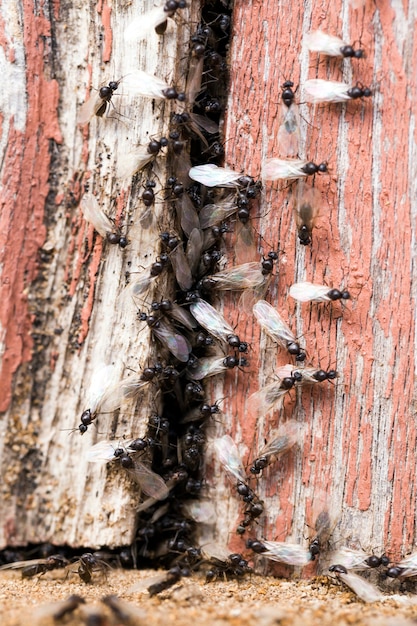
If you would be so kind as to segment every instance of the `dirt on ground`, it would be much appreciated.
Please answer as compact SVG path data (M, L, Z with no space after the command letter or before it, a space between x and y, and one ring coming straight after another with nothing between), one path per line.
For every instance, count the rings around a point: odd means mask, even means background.
M152 598L146 589L160 575L154 571L123 571L110 571L106 578L85 585L74 574L64 579L53 571L35 579L23 580L18 572L0 572L1 589L0 594L1 626L49 626L53 624L104 626L128 625L165 626L172 623L176 626L254 626L304 626L313 625L410 626L417 623L417 605L411 605L412 597L367 604L362 603L349 591L325 576L309 580L291 581L254 575L242 581L226 581L219 579L208 584L198 576L183 579L171 588ZM72 594L80 595L85 602L73 605L74 610L66 615L59 616L67 605L63 602ZM116 613L100 600L107 595L115 595L121 602L116 601Z

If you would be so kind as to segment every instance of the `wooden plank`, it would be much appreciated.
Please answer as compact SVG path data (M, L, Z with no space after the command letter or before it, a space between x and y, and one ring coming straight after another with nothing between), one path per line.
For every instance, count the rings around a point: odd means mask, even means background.
M192 14L188 8L180 20L171 20L163 40L153 33L146 42L127 41L123 33L132 19L153 8L153 2L122 2L116 9L106 1L96 4L49 5L38 13L32 5L18 2L6 7L3 67L13 86L3 107L1 246L2 284L1 325L1 409L3 413L0 440L3 502L0 546L50 541L56 544L103 546L130 544L134 535L138 489L129 479L123 480L111 468L91 466L85 452L99 438L144 435L149 414L158 410L160 400L150 385L136 403L129 402L112 422L105 414L83 437L67 430L76 429L87 402L92 375L105 364L115 364L120 377L133 376L156 361L158 351L151 345L149 333L137 319L137 306L125 289L127 272L132 276L150 265L159 253L158 234L165 224L160 193L150 228L143 228L140 177L132 189L115 175L118 161L125 153L167 133L171 105L125 94L122 80L107 115L81 128L77 126L77 112L87 97L93 97L100 86L140 68L173 83L183 75L183 45L188 33L185 24ZM79 203L87 185L108 214L117 220L130 243L124 251L103 241L83 219ZM159 187L164 184L165 158L156 161L154 175Z
M281 86L286 79L297 84L302 116L301 156L316 162L328 161L330 174L316 176L315 184L324 197L311 248L299 246L289 197L292 189L265 182L255 227L262 235L261 252L279 248L278 272L267 298L279 310L305 344L312 363L325 369L336 368L340 374L335 386L325 382L288 399L282 413L258 421L248 412L248 396L272 378L277 366L289 361L285 354L261 337L257 324L236 306L236 299L225 300L225 314L238 322L237 332L252 344L250 375L240 372L227 375L222 392L226 421L216 429L217 434L230 433L240 445L247 463L272 427L293 416L306 429L303 446L264 472L257 484L267 512L254 532L269 539L304 541L320 507L330 503L339 521L333 541L356 537L365 550L386 551L394 558L410 551L415 542L415 323L415 233L416 137L414 125L416 78L412 60L416 45L414 30L415 10L412 4L369 2L355 10L346 2L268 3L236 1L234 12L234 28L230 58L230 92L226 129L226 165L259 178L263 157L279 156L277 141ZM344 105L316 106L305 104L303 85L307 77L360 82L373 88L373 97ZM366 52L366 60L339 61L308 54L304 41L305 33L318 28L359 44ZM352 300L345 306L335 305L298 305L287 296L290 284L302 280L350 289ZM221 512L217 536L229 541L242 514L242 507L221 501L235 496L223 473L213 495ZM235 549L242 549L241 539L231 541ZM214 476L221 470L215 460Z
M262 234L261 253L279 249L279 269L268 296L304 341L312 363L339 370L336 386L326 383L287 399L283 416L294 417L306 428L303 447L263 473L258 489L268 512L255 529L258 536L303 541L318 509L329 499L340 522L333 538L356 536L365 549L387 550L393 558L409 551L415 540L415 379L413 374L415 278L415 143L414 110L416 79L413 69L415 6L367 2L365 7L354 10L346 3L236 3L230 61L230 94L226 125L226 165L258 177L264 156L276 156L281 86L285 79L300 83L299 98L304 103L303 84L308 76L359 81L375 89L373 98L343 106L318 107L302 104L302 156L329 163L330 174L315 178L324 200L311 248L301 248L297 242L288 189L265 183L255 227ZM4 70L15 88L2 113L2 229L1 369L3 424L0 436L3 501L0 546L45 541L75 545L120 545L132 541L138 491L127 480L122 489L111 470L97 471L86 463L85 451L110 426L105 416L82 437L64 431L76 427L85 405L92 374L102 363L117 363L126 374L152 361L147 331L138 332L135 307L123 300L126 271L135 272L156 257L158 225L166 218L161 204L153 228L144 232L139 223L138 188L123 188L115 178L116 157L151 136L165 134L169 108L124 98L122 81L113 119L95 120L82 133L76 126L76 112L90 88L121 77L137 66L159 76L182 75L182 43L190 33L181 20L172 24L162 43L133 45L124 40L124 29L142 8L141 4L55 7L55 15L34 15L32 7L13 5L4 34ZM252 344L250 375L237 371L209 388L209 399L223 398L224 422L213 427L217 434L232 433L250 461L256 448L283 417L254 421L246 401L288 359L264 338L252 317L244 314L235 297L224 299L225 315L238 323L238 333ZM208 534L241 550L241 538L230 539L242 509L209 449L206 476L219 522ZM123 252L101 241L81 218L79 203L85 181L126 230L131 245ZM319 27L351 41L360 40L368 58L355 62L318 61L302 45L304 33ZM289 284L304 279L350 289L352 300L346 307L297 305L287 297ZM129 406L112 426L115 435L142 435L152 400L150 393L139 406ZM163 185L164 162L155 171ZM185 20L199 9L193 4Z

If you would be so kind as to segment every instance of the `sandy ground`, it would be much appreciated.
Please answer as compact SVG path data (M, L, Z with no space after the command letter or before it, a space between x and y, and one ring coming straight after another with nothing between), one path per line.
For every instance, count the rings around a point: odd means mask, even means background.
M252 575L248 580L227 582L220 580L207 584L197 577L183 580L158 596L150 597L147 591L130 592L130 588L144 579L155 578L155 572L121 571L111 571L106 580L83 584L74 575L64 580L58 578L56 573L52 572L36 580L22 580L18 572L0 572L0 594L1 626L47 626L54 624L101 626L131 625L162 626L173 624L180 626L202 626L206 624L216 626L273 626L279 624L283 626L306 626L310 624L318 624L324 626L338 624L372 626L406 626L417 623L417 606L403 606L392 600L370 604L359 602L351 593L323 576L314 580L290 581ZM107 594L114 594L128 603L130 615L127 619L116 618L99 600ZM80 594L86 602L62 620L54 620L52 614L70 594Z

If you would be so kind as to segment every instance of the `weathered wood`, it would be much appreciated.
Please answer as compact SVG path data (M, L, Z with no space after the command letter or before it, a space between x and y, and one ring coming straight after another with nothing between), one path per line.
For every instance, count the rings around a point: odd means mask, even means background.
M259 177L264 156L279 156L277 141L281 86L286 79L300 85L298 99L304 103L303 82L314 77L363 83L375 89L372 98L343 105L317 106L302 104L302 156L319 163L327 159L331 174L317 176L315 184L323 193L323 204L311 248L298 245L290 200L291 188L266 182L255 226L264 237L260 247L264 254L272 247L280 251L278 273L267 298L304 340L312 364L339 370L337 384L324 383L286 400L283 412L257 422L247 409L247 397L272 377L277 365L289 362L286 354L261 336L255 320L242 314L234 299L225 303L225 314L238 322L237 333L252 343L250 374L231 373L218 395L225 398L223 408L227 419L216 428L218 434L229 433L241 444L245 460L250 461L272 427L293 416L306 428L303 446L267 470L257 484L268 514L259 520L256 534L270 539L304 541L320 507L328 503L340 521L333 539L357 537L364 549L386 550L394 557L407 553L416 544L415 443L415 246L416 138L414 124L416 95L415 50L415 4L370 2L355 11L347 2L281 3L236 1L230 60L231 85L226 128L226 166ZM309 56L302 39L306 32L319 28L360 44L368 56L363 60L341 61ZM290 284L302 280L350 289L353 300L346 305L298 305L287 296ZM242 510L224 473L211 497L216 498L220 522L216 535L226 540L235 529ZM243 547L239 538L232 542L236 550Z
M90 124L79 129L76 119L80 105L102 85L140 69L185 86L184 43L189 35L186 23L194 13L186 8L183 18L170 21L163 39L151 33L146 42L127 42L123 33L133 18L153 8L152 3L78 3L44 6L39 12L30 2L4 6L3 75L8 78L8 91L2 107L2 166L1 257L2 273L1 326L2 356L0 409L4 411L0 438L2 485L0 546L52 541L57 544L101 546L131 543L139 492L129 479L115 478L111 468L93 466L86 461L86 450L99 438L143 435L149 415L158 409L159 400L151 386L144 390L136 404L124 404L117 420L103 414L83 437L67 430L77 428L86 405L91 376L102 364L115 364L121 377L133 375L156 360L157 351L150 344L150 334L137 319L137 305L125 291L127 272L133 275L153 262L159 251L158 233L166 223L162 192L158 197L151 227L145 229L140 218L145 209L139 198L141 179L131 189L116 178L117 156L167 133L171 104L124 95L122 80L105 117L92 119ZM125 251L104 241L83 218L78 204L87 184L107 213L114 218L130 241ZM159 188L164 184L165 166L163 155L153 167Z
M286 78L300 84L299 97L303 103L303 81L312 76L359 81L376 89L372 100L325 107L302 106L302 155L316 161L328 160L331 174L315 178L324 200L311 248L298 246L288 189L277 191L278 185L265 184L255 227L262 233L261 252L280 249L279 272L267 296L304 340L312 363L339 370L337 385L323 384L286 399L284 417L293 416L305 426L304 446L264 472L258 488L268 510L257 529L258 536L303 541L319 507L328 499L340 521L334 538L356 535L365 549L388 550L393 557L408 552L415 542L415 399L414 354L416 142L414 124L416 92L415 57L415 4L368 2L356 11L345 2L293 3L236 2L230 59L231 87L226 126L226 165L258 177L263 156L276 156L280 87ZM9 6L2 67L14 90L2 109L2 196L1 229L2 297L0 311L2 330L2 484L1 545L46 541L76 545L119 545L131 541L137 492L130 483L113 479L111 470L96 471L85 461L85 449L97 439L94 426L83 437L60 430L77 427L93 371L102 363L113 362L136 371L150 360L147 330L139 331L134 304L123 301L124 275L150 263L156 254L157 224L143 232L137 219L142 210L137 198L138 189L122 189L113 175L118 153L165 131L168 108L139 99L135 102L114 96L114 119L94 120L84 132L76 128L76 110L86 98L86 84L96 87L137 67L163 77L181 71L181 41L188 28L172 24L162 43L134 45L124 42L123 30L142 7L134 4L55 7L55 15L34 15L32 6ZM247 398L288 358L260 334L257 324L238 307L236 298L225 299L226 316L238 323L239 335L252 343L250 376L234 371L212 388L211 399L223 398L224 423L213 425L218 434L232 432L248 459L282 415L256 422L247 410ZM78 204L85 181L125 227L131 244L123 253L101 241L83 221ZM241 507L209 450L206 476L220 523L209 533L227 542L241 516ZM303 48L303 34L316 27L361 43L368 57L360 62L318 61ZM297 306L286 297L290 283L304 279L350 289L353 299L347 306ZM142 435L152 398L144 397L140 407L130 407L112 427L116 435ZM101 415L97 431L108 433L109 419ZM241 539L233 540L234 547L242 549Z

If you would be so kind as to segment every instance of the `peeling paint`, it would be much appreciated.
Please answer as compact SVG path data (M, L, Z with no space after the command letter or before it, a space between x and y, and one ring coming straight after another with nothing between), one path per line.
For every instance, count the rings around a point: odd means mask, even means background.
M329 160L330 177L318 177L314 184L322 191L326 205L313 236L312 249L297 248L294 222L285 202L290 190L267 184L256 226L270 244L281 249L278 290L266 298L281 311L293 311L286 298L289 285L299 279L347 287L354 298L346 307L300 307L296 312L311 361L328 367L326 360L341 373L335 388L303 391L302 405L293 403L274 419L280 421L289 415L306 423L306 444L292 467L279 467L268 476L272 483L263 489L268 517L258 534L267 529L269 539L298 530L300 540L311 491L326 477L325 490L340 504L342 532L355 510L363 547L390 549L397 555L415 542L416 499L409 497L410 483L414 485L417 465L414 446L406 443L415 437L414 419L410 409L415 392L415 378L408 375L414 354L415 306L411 289L417 277L412 273L416 223L410 221L409 175L416 177L416 168L408 161L410 138L414 130L412 108L416 95L415 73L409 72L412 47L403 45L416 24L411 6L379 3L352 12L347 4L322 2L300 8L301 21L294 5L235 4L235 31L231 51L231 92L227 114L226 166L257 176L262 156L277 156L278 106L283 80L299 81L299 76L342 80L342 65L344 78L372 86L375 91L373 101L350 103L345 107L302 107L305 155L316 161ZM359 42L368 56L358 63L312 58L301 52L304 31L318 28ZM238 434L247 445L253 440L253 431L266 438L269 422L257 423L245 413L244 398L258 388L252 379L250 392L240 378L238 388L224 392L232 398L230 412L245 424ZM252 337L251 371L263 382L281 356L258 354L258 335ZM280 502L286 503L278 516L272 486L278 479L280 486ZM236 328L241 336L246 322ZM259 32L265 39L259 49ZM226 316L234 310L226 306Z

